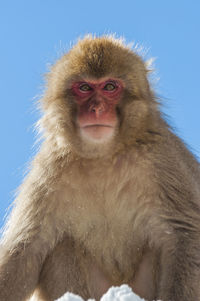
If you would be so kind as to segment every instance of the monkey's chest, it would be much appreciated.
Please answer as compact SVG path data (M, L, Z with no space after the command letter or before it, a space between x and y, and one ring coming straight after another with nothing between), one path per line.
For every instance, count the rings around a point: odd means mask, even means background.
M134 241L133 224L129 215L128 211L122 210L117 210L117 208L107 211L101 206L98 211L96 208L80 208L75 212L76 218L71 217L71 234L74 238L76 242L79 242L82 249L88 256L90 263L93 262L91 269L98 270L98 267L103 270L105 274L109 273L109 278L121 280L124 276L126 281L132 276L134 263L133 248L136 246ZM113 275L110 275L111 270Z
M92 297L94 297L98 300L112 285L117 286L126 283L133 287L135 292L140 293L144 296L146 296L141 288L141 283L143 283L143 279L148 275L149 279L153 279L153 275L151 265L151 257L149 258L143 259L143 243L141 237L138 239L134 232L135 232L133 221L129 217L129 213L126 220L125 216L122 216L122 211L119 213L115 212L115 216L113 216L93 212L93 214L89 216L85 215L85 221L82 215L83 220L79 219L74 227L74 231L73 236L81 251L82 256L81 265L86 272L85 277ZM145 282L149 283L150 282L147 278Z
M151 215L151 201L154 200L153 189L148 191L150 185L148 184L150 177L147 177L148 173L140 173L138 178L135 167L134 173L128 176L124 173L122 177L119 173L112 177L105 174L105 179L99 176L90 177L87 182L81 179L77 186L73 185L75 182L74 178L70 178L69 185L64 182L64 189L62 189L62 197L60 198L62 206L59 217L62 216L69 234L80 246L88 256L91 262L95 262L95 266L100 267L106 274L108 273L110 278L126 282L133 276L134 270L136 270L138 260L141 256L144 241L143 237L146 232L143 225L146 224L147 217L144 213ZM139 182L142 178L144 183Z

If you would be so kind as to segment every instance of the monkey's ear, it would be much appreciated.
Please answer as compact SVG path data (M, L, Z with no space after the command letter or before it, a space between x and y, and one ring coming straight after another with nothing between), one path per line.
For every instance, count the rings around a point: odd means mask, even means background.
M154 61L155 63L156 58L153 57L151 58L146 61L145 60L145 64L144 62L147 73L150 73L155 72Z

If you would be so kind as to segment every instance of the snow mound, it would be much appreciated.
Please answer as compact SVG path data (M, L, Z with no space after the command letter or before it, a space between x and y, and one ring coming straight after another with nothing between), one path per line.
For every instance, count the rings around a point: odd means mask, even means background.
M124 284L119 287L112 287L108 290L106 294L103 295L100 301L145 301L145 300L140 298L140 297L133 293L132 289L127 285ZM68 292L63 296L55 301L84 301L81 297ZM87 300L90 301L92 301L92 299Z

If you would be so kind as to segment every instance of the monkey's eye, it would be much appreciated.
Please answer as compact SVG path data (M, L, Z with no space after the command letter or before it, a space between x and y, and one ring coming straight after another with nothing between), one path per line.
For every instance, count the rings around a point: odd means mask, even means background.
M91 91L93 89L86 83L84 83L80 85L79 88L80 91L85 92Z
M113 83L107 83L104 87L103 89L107 91L114 91L116 89L116 85Z

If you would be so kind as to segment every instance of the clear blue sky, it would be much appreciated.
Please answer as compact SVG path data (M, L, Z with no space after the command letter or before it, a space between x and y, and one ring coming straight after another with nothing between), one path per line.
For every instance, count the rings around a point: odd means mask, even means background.
M156 89L162 97L165 105L163 109L171 118L171 122L176 128L178 133L192 148L196 155L200 155L200 76L200 0L170 0L165 1L157 0L126 0L122 1L104 0L99 1L91 0L11 0L3 0L0 5L0 35L1 39L0 52L0 107L1 111L0 126L1 143L0 152L0 227L2 224L6 209L13 200L15 189L19 186L26 168L26 164L31 158L34 152L32 146L34 142L33 124L38 118L38 113L34 110L33 98L42 92L43 75L47 70L47 64L54 62L65 49L69 49L71 42L87 33L103 34L108 33L115 33L119 36L124 35L128 42L133 41L142 44L145 48L149 49L147 57L155 56L157 75L160 79Z

